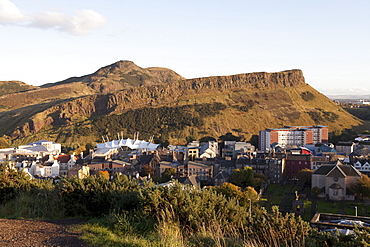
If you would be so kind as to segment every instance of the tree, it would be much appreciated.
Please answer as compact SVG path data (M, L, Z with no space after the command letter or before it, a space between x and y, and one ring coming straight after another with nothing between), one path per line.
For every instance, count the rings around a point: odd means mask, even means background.
M241 139L241 137L238 137L234 135L231 135L233 134L229 132L227 133L226 134L219 137L220 140L224 142L225 141L240 141Z
M258 147L259 143L259 136L257 135L252 135L249 141L250 143L256 147Z
M216 141L216 139L214 137L210 136L206 136L202 137L199 141L199 142L203 142Z
M166 168L164 172L162 173L162 177L160 181L163 182L161 183L168 182L170 179L171 181L171 178L177 174L177 172L175 168Z
M154 172L154 170L150 165L146 164L147 165L143 165L141 169L140 174L141 177L148 176L148 175L153 176Z
M109 172L107 171L98 171L98 176L101 177L105 178L105 179L109 180Z
M313 170L311 170L307 168L306 168L304 169L303 169L297 173L296 177L302 186L309 185L310 187L311 183Z
M253 188L258 189L259 189L264 181L260 178L254 177L252 180L251 184Z
M249 186L244 189L246 190L243 190L239 187L233 184L229 183L224 183L220 186L216 186L215 189L218 192L224 195L228 198L234 198L238 200L241 206L244 206L248 204L250 199L252 203L253 202L257 200L258 196L258 194L254 188Z
M231 177L232 181L232 183L243 188L244 188L251 185L254 177L254 172L252 168L247 166L242 169L243 170L237 169L235 169L232 173Z
M318 196L320 193L320 188L319 188L316 186L311 189L311 193L315 195L316 196Z
M365 197L370 197L370 178L366 175L362 174L361 178L356 181L358 182L351 187L351 188L355 194L360 195L362 199Z
M191 135L192 136L189 136L185 137L186 142L189 143L190 143L196 140L196 138L195 137Z

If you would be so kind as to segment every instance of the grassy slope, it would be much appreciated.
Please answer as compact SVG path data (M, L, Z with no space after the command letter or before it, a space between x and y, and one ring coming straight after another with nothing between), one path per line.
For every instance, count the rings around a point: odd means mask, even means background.
M238 134L235 130L241 128L242 134L248 139L253 135L258 134L258 131L267 128L273 128L282 127L285 125L314 125L315 123L306 112L319 108L336 113L340 116L338 120L333 122L326 121L320 124L329 126L329 130L349 128L360 125L361 123L325 96L319 93L314 89L308 85L303 85L299 87L279 89L280 90L265 91L257 97L255 92L248 92L242 91L216 95L214 94L199 94L196 98L189 96L189 98L180 100L178 105L185 104L192 104L195 100L197 104L212 102L220 102L230 106L234 105L244 105L238 101L251 99L259 102L250 110L247 113L231 107L223 111L222 115L211 117L205 120L206 123L203 130L214 136L219 136L227 132ZM306 102L301 98L300 93L308 91L316 95L316 99Z
M244 136L246 140L250 139L252 135L257 135L259 130L267 128L277 128L286 125L310 125L319 124L329 126L329 130L344 129L362 125L362 123L324 96L308 85L305 84L298 87L290 88L280 88L276 90L264 91L254 91L236 90L219 93L211 92L207 92L184 96L178 99L178 101L167 104L166 106L173 107L184 105L188 105L219 102L228 106L221 114L211 117L205 118L203 126L199 128L189 127L171 134L169 139L172 144L181 144L185 143L185 138L191 136L198 139L204 136L211 136L218 137L228 132L231 132L236 135L240 134ZM95 133L91 132L89 136L82 136L78 134L81 127L89 127L94 119L76 118L73 125L56 128L48 127L37 133L29 136L27 138L16 140L20 143L40 139L49 139L64 143L75 144L101 141L101 133ZM327 121L315 123L306 112L309 111L315 111L316 107L336 114L340 117L335 121ZM238 108L244 105L250 100L257 102L248 112L242 111ZM307 91L312 93L317 97L310 101L304 101L300 94ZM115 114L122 114L122 112L115 112ZM41 113L38 118L43 118ZM236 129L243 130L239 133ZM114 135L109 138L116 138Z

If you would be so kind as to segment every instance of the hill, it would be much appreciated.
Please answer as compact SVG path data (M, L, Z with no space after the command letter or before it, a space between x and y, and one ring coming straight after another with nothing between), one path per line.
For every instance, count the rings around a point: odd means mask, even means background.
M0 111L6 111L32 105L35 105L62 100L80 97L89 95L114 92L133 87L167 83L185 79L171 70L163 68L148 68L144 69L136 65L130 61L119 61L110 65L104 67L91 74L79 77L73 77L59 82L46 84L39 87L28 88L33 90L17 90L6 92L0 98Z
M335 100L359 100L370 99L370 95L327 95L328 98Z
M63 143L74 144L101 142L103 134L111 139L116 138L118 133L128 137L138 130L141 138L145 139L154 135L157 142L167 140L174 144L184 143L188 140L209 136L217 137L228 132L238 135L248 140L261 129L281 127L285 125L327 125L331 131L343 129L361 125L361 121L349 114L326 97L306 84L301 70L291 70L273 73L262 72L227 76L219 76L191 79L186 80L171 70L159 68L142 69L127 61L121 61L112 65L105 67L90 75L72 78L53 84L44 85L35 90L4 95L16 102L35 97L22 107L15 103L12 105L8 104L9 110L0 113L0 134L8 136L15 144L28 142L40 139L48 139ZM8 101L0 98L1 105Z

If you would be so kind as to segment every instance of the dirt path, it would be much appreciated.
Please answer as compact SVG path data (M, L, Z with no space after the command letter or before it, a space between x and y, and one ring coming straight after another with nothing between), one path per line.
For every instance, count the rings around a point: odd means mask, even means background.
M41 246L68 246L72 247L83 246L89 246L78 238L81 234L68 229L73 225L82 223L85 221L78 219L45 220L30 220L8 219L0 219L0 246L9 246L14 247L23 246L32 246L36 247Z

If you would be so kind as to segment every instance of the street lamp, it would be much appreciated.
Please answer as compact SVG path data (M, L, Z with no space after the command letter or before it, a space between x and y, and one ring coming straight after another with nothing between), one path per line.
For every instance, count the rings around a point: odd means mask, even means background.
M251 217L251 199L248 198L249 204L249 217Z

